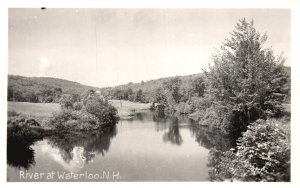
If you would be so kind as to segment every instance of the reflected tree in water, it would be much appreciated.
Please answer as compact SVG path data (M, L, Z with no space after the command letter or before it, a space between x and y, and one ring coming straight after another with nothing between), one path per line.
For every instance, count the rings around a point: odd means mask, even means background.
M11 125L8 126L7 133L7 164L13 167L20 168L28 169L35 165L34 154L34 150L30 147L34 142L43 139L42 135L36 132L29 130L31 129L27 126L21 126L20 127L18 123Z
M167 121L168 119L166 115L160 113L154 112L152 118L153 121L156 122L156 130L157 132L165 130L167 127Z
M7 141L7 164L13 167L15 167L19 169L23 168L27 170L28 169L35 165L34 152L34 150L27 144L22 141L22 140L14 138L8 138Z
M181 145L183 141L183 140L180 134L179 127L179 122L177 117L172 117L171 119L170 117L169 127L168 125L168 130L163 136L163 140L164 142L168 142L168 141L172 143L173 144L177 145Z
M141 113L136 113L136 119L142 121L144 120L143 114Z
M156 111L153 115L153 118L152 118L154 122L158 123L156 124L162 123L166 123L168 119L166 115L160 113L156 113Z
M8 129L7 150L7 164L13 167L19 168L29 169L35 165L35 152L31 147L36 141L41 140L45 138L52 147L59 149L59 154L65 162L69 163L74 157L81 157L84 162L88 163L94 157L99 153L100 153L104 156L109 149L111 140L117 133L116 127L115 125L105 129L104 132L73 132L58 134L50 136L35 135L33 132L24 128L21 130L15 130L19 127L15 127ZM78 154L80 156L74 156Z
M89 133L84 132L70 133L62 135L58 135L52 136L48 138L48 143L52 145L54 147L58 148L62 157L65 162L68 162L72 160L74 155L74 149L79 148L83 148L79 151L81 151L85 161L87 163L92 160L93 157L100 153L101 153L103 157L105 154L109 149L111 143L111 139L116 135L117 132L116 127L115 125L105 130L105 133L101 133L97 132Z
M195 138L198 143L202 146L208 149L215 148L218 150L225 151L226 151L236 146L236 142L235 142L239 135L226 134L226 135L219 130L217 129L213 129L208 126L196 126L198 127L191 126L190 128L191 132Z

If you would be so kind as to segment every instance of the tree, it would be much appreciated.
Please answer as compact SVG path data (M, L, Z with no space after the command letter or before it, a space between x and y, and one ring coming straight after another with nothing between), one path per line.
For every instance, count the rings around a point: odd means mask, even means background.
M127 92L127 96L129 97L127 97L129 101L134 101L135 96L133 91L131 87L129 87L126 92Z
M95 116L99 120L100 124L110 124L115 122L117 118L117 109L108 103L108 102L104 97L97 93L93 90L88 90L83 97L82 101L83 103L83 107L85 111Z
M157 103L161 104L162 105L167 106L167 101L164 90L161 88L157 88L159 89L156 89L154 98L154 102Z
M122 90L118 89L116 89L113 94L115 96L113 97L119 100L123 99L123 94Z
M181 79L178 77L176 77L174 78L169 81L164 83L165 88L168 90L171 96L175 102L175 103L179 103L181 98L180 89L181 83Z
M193 80L192 84L194 89L194 92L197 93L198 98L199 97L203 97L204 95L205 90L205 86L204 79L202 77L198 77L200 78L195 78L197 79Z
M139 89L136 94L136 96L135 101L140 102L144 102L144 98L145 98L143 94L143 91L140 89Z
M117 109L110 104L102 95L93 90L89 90L81 97L75 94L71 95L63 95L60 102L62 107L62 109L59 113L53 114L49 121L49 126L54 128L73 131L84 130L91 130L100 129L113 126L118 120Z
M263 44L267 41L267 34L261 35L254 27L253 19L249 24L244 18L236 24L236 30L231 33L231 36L212 57L214 65L209 67L210 71L205 71L207 77L209 88L209 93L214 96L215 102L218 105L228 109L231 113L230 117L231 123L242 125L247 125L255 120L259 118L264 118L269 116L276 117L280 116L283 110L282 105L282 101L284 97L282 90L282 86L286 83L287 79L286 74L283 68L283 64L285 60L281 55L275 58L271 48L263 48Z
M62 96L59 102L62 108L71 109L75 108L74 107L74 105L76 102L80 102L80 96L77 94L66 94L62 95Z
M168 103L167 98L165 94L165 90L164 92L163 88L158 88L155 90L154 99L154 100L151 108L155 110L156 116L157 114L160 118L161 117L165 116L165 110L168 106Z

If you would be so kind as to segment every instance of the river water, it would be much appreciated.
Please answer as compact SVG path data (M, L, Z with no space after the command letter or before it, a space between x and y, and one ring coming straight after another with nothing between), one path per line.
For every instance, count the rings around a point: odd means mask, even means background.
M212 147L227 148L229 143L222 137L215 133L204 128L200 129L196 127L194 121L183 117L159 118L150 112L146 111L145 112L136 114L133 119L119 121L118 124L109 130L105 134L75 135L53 136L35 142L31 145L22 147L16 144L8 144L7 180L10 181L209 181L209 173L208 161L209 151Z

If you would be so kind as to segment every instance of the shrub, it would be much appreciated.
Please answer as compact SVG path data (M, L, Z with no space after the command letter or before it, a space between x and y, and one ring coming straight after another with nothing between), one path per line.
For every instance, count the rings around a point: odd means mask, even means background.
M83 102L83 109L87 112L95 116L101 124L108 124L113 123L116 121L117 117L117 109L108 103L108 102L105 98L93 91L89 91L84 97Z
M97 129L101 126L98 120L95 116L84 111L77 111L66 109L61 112L57 114L54 114L52 118L50 118L49 122L49 126L55 128L55 129L66 130L88 130Z
M83 107L83 106L82 102L75 102L73 105L73 109L78 111L82 109Z
M59 101L60 104L62 108L70 109L74 109L74 104L75 104L80 101L80 96L77 94L64 94Z
M35 120L30 118L30 119L22 115L18 116L14 116L8 117L7 124L7 139L9 140L13 139L14 140L16 139L28 146L36 140L41 139L42 137L42 132L36 131L33 128L32 130L33 125L34 127L38 127L39 125Z
M179 114L190 114L192 110L191 105L188 105L190 104L184 102L180 102L176 107L176 112Z
M54 114L52 118L49 119L48 126L58 129L70 131L73 130L91 130L100 129L113 124L117 121L118 117L116 108L109 104L107 100L99 94L92 90L89 90L81 99L76 95L66 95L62 98L61 103L62 110L60 113Z
M203 114L202 112L202 116L199 123L203 125L208 125L212 127L217 128L221 130L225 133L229 133L233 132L234 129L232 129L231 116L230 118L231 113L231 109L224 105L217 104L213 104L212 106L206 109L205 110Z
M205 110L210 107L211 107L212 103L213 103L213 99L211 95L206 95L203 97L192 97L189 101L190 106L191 104L191 109L194 111L201 111Z
M207 110L212 106L213 102L213 99L211 95L204 95L204 97L192 97L188 102L190 105L191 112L190 113L190 117L194 118L193 119L201 121L201 122L199 123L208 125L213 123L204 122L204 118L205 114L211 110L213 109Z
M213 180L224 180L226 179L246 181L290 181L290 132L288 123L281 120L269 119L271 120L258 120L250 125L247 131L243 133L241 137L237 141L237 151L235 152L231 151L223 152L212 150L210 154L210 164L208 164L214 168L209 172Z
M7 114L8 117L18 116L21 114L16 112L17 111L11 110L13 111L8 111Z

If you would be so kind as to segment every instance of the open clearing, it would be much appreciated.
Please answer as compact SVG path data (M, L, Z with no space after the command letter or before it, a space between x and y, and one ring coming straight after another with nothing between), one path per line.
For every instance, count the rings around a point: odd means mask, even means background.
M14 111L21 114L25 115L29 117L36 118L37 121L44 120L42 119L48 118L54 113L59 112L61 109L59 104L55 103L40 103L18 102L8 102L8 111ZM121 119L130 119L134 114L135 113L140 111L149 109L150 107L150 103L145 104L143 103L138 103L127 101L121 100L109 100L110 104L111 104L118 109L118 113Z
M15 112L29 116L45 117L49 117L53 114L51 113L59 112L60 110L60 105L56 103L38 103L20 102L8 102L8 111L15 111Z

